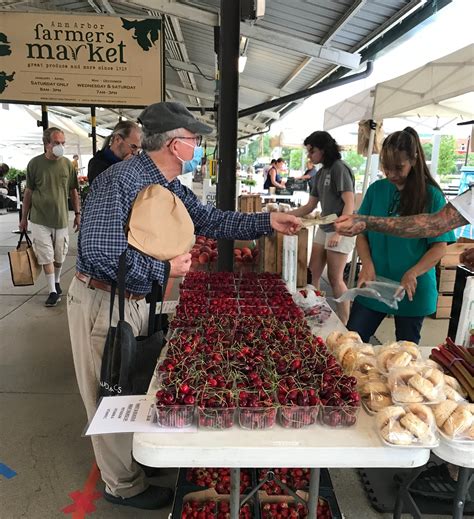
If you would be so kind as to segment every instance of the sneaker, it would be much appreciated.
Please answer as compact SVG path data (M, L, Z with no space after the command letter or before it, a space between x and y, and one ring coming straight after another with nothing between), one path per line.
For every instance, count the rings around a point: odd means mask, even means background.
M55 283L56 293L60 296L62 294L62 290L59 283Z
M57 305L57 303L61 301L61 298L59 294L55 292L51 292L45 302L45 306L48 307L53 307Z
M172 488L150 485L145 491L135 496L128 498L116 497L104 491L104 499L114 504L132 507L142 509L153 510L161 508L171 504L174 495L171 489Z

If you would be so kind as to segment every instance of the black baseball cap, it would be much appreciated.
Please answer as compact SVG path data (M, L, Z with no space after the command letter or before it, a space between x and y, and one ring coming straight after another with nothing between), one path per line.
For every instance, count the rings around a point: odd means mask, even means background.
M212 127L205 124L196 119L190 111L182 104L178 102L161 102L150 105L142 111L138 118L138 122L142 125L144 132L149 134L164 133L179 128L184 128L193 133L198 135L205 134L209 134L213 131Z

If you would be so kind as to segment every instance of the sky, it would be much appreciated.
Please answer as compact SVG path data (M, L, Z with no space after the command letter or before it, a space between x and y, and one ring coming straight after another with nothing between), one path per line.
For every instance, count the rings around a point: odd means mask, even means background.
M323 129L324 109L329 107L379 83L396 77L468 45L474 42L473 34L474 0L455 0L428 19L424 24L405 36L402 42L398 41L374 61L374 70L368 78L310 97L295 110L271 126L271 135L283 132L285 141L289 143L300 144L311 131ZM356 124L335 129L330 132L340 144L352 144L356 142ZM383 122L385 130L394 131L407 125L407 121L398 119ZM448 128L459 137L467 137L470 133L470 126L458 127L452 125ZM430 129L423 126L415 128L421 133L431 133ZM474 112L474 106L470 110Z

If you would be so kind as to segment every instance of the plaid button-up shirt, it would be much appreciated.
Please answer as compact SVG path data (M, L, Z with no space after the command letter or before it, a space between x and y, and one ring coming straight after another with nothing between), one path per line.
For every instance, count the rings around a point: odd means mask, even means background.
M109 282L116 280L119 256L127 247L127 240L124 230L133 202L140 191L145 187L152 184L160 184L176 194L185 205L194 223L196 233L212 238L233 239L254 239L272 232L269 213L250 214L219 210L209 205L203 205L193 192L175 179L169 182L145 152L135 158L113 165L95 179L88 194L83 210L78 243L77 270L93 278ZM126 289L133 294L146 294L150 292L152 281L157 280L162 284L164 272L164 263L142 254L132 248L127 250L127 268ZM160 225L160 222L150 222L150 225Z

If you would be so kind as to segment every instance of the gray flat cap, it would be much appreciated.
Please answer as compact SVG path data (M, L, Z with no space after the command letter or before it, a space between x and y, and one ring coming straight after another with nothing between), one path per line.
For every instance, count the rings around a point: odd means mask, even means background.
M204 134L210 134L213 130L213 128L197 120L193 115L183 104L176 102L161 102L150 105L144 109L138 118L138 120L142 125L145 132L149 134L164 133L179 128L184 128L191 132L199 135Z

